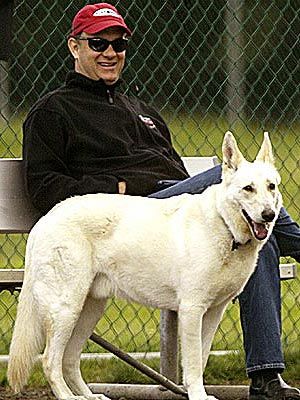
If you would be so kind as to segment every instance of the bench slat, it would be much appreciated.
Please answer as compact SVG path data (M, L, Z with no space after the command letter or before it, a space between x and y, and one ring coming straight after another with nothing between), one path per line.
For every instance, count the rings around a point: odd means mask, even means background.
M22 170L23 166L22 159L0 159L0 233L28 233L41 214L32 205L25 191L23 172Z
M24 275L24 269L0 269L0 289L7 287L18 287L22 286ZM284 263L279 265L280 271L280 279L285 280L296 278L297 272L296 263Z

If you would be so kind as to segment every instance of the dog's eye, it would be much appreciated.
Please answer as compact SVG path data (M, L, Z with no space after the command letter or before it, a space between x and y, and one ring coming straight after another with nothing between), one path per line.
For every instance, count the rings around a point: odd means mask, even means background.
M275 187L276 187L274 183L270 183L269 185L269 189L273 191L274 189L275 191Z
M244 187L243 190L250 192L253 192L254 190L252 186L250 185L248 185Z

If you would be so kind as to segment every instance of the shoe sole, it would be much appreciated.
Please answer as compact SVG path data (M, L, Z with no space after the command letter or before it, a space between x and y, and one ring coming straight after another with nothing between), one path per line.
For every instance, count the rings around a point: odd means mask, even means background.
M272 397L267 397L263 395L252 395L247 399L252 400L276 400ZM277 400L300 400L300 396L293 396L289 395L287 396L281 397L281 398Z

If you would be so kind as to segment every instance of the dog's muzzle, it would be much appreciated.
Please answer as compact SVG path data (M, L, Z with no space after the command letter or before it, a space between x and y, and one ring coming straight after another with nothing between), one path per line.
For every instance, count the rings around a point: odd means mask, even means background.
M256 222L249 216L247 212L243 209L242 211L245 218L249 225L254 236L257 240L264 240L267 238L270 226L270 222L274 221L275 216L275 212L274 211L270 209L266 210L263 211L261 215L264 222Z

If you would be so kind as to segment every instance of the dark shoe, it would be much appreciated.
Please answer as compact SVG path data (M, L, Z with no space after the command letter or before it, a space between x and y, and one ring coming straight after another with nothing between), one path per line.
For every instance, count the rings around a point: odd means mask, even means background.
M265 381L263 377L256 380L255 385L251 384L249 394L249 400L300 400L300 390L292 387L286 384L279 374L278 374L276 379L273 379L269 381Z

